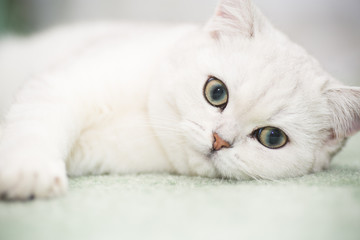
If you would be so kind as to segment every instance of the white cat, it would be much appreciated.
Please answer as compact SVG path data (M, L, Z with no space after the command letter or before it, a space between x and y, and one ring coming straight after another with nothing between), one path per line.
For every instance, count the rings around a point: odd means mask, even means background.
M341 147L345 139L360 129L360 88L345 87L323 71L319 64L300 47L274 28L249 0L221 0L214 16L205 27L185 25L179 26L155 25L113 24L83 25L55 30L24 40L12 40L0 46L0 64L4 70L1 75L1 81L17 81L31 75L18 93L4 120L0 145L0 192L3 199L22 199L57 196L65 193L67 188L67 175L74 176L89 174L163 172L180 174L241 179L254 178L271 179L298 176L327 168L332 157ZM17 61L16 65L10 61L11 57ZM20 64L20 69L14 68Z

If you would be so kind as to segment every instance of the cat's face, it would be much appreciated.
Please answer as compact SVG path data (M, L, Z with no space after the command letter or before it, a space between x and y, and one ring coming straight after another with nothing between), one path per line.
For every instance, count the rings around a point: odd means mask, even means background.
M291 42L265 22L261 16L253 17L253 25L238 23L240 31L236 34L236 23L232 32L225 27L233 17L229 17L229 12L220 14L230 2L241 17L237 21L247 19L246 14L258 14L249 1L222 1L214 18L206 29L190 36L174 50L161 82L161 89L166 97L162 99L164 106L154 114L169 115L173 120L166 123L182 134L162 138L165 148L169 149L168 155L177 154L176 147L169 142L178 143L188 159L188 164L193 172L204 175L216 175L241 179L250 177L270 179L301 175L327 167L333 153L339 148L344 137L334 125L333 116L334 110L330 108L331 103L326 92L336 82L321 69L316 61L311 58L304 50ZM221 18L225 18L225 22L221 24ZM164 128L157 131L163 132Z

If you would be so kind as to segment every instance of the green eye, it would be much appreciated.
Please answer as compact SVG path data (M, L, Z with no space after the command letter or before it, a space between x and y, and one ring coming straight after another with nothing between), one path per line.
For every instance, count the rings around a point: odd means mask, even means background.
M272 149L277 149L282 147L286 145L288 141L288 138L285 133L281 130L277 128L273 127L265 127L255 131L255 136L260 143L266 147Z
M226 86L222 81L217 79L213 77L212 77L207 80L207 81L204 87L204 96L208 103L215 107L222 108L220 109L225 109L226 106L228 101L228 91Z

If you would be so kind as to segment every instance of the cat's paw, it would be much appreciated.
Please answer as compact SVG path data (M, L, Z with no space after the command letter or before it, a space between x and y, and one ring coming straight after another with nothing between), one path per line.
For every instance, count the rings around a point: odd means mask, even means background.
M18 159L5 159L0 159L0 198L3 200L29 200L35 198L48 198L58 196L64 194L67 189L67 178L64 163L60 161L18 161Z

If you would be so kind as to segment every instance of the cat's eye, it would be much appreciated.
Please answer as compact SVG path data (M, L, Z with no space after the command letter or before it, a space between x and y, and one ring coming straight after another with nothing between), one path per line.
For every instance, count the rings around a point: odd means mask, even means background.
M228 102L228 91L226 85L220 80L214 77L210 77L207 81L204 87L204 96L208 103L213 106L224 110Z
M268 148L273 149L277 149L282 147L286 145L288 141L288 138L286 134L281 130L277 128L273 127L265 127L259 129L255 131L254 135L261 144Z

